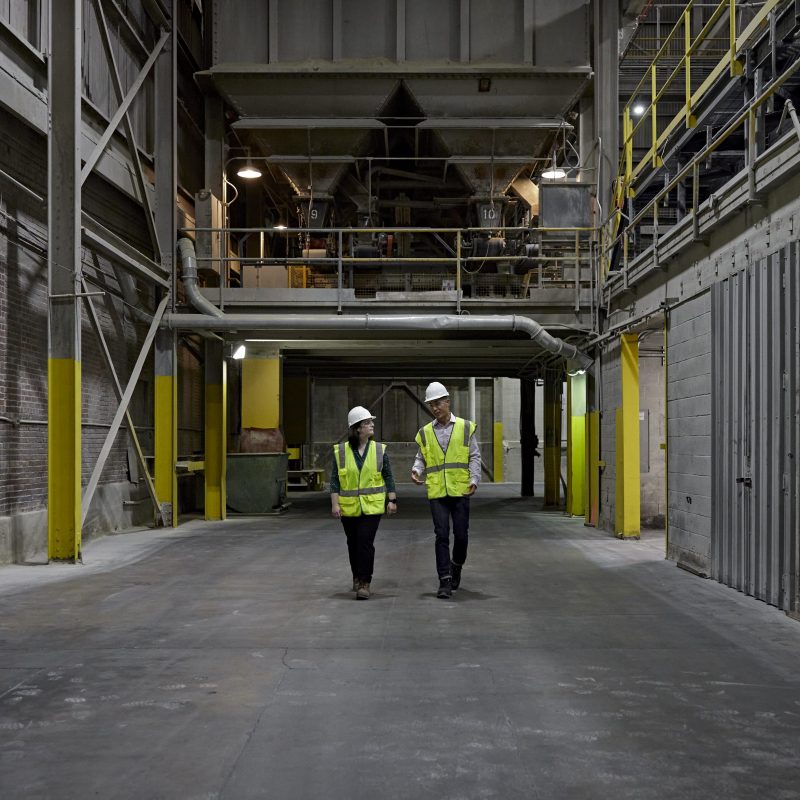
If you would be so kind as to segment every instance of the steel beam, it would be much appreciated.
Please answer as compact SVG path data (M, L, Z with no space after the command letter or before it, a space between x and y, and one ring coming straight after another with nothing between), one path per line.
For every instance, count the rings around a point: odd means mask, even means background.
M151 205L149 185L144 173L133 127L127 112L122 116L122 121L128 143L128 148L135 167L135 175L150 237L155 251L159 252L160 248ZM126 101L115 57L101 0L94 1L101 38L110 67L109 71L117 102L121 105Z
M163 272L161 266L152 261L145 255L84 213L82 219L82 229L83 239L94 249L107 255L128 271L141 278L165 288L170 288L170 280Z
M85 522L92 499L107 459L113 445L122 420L126 412L156 333L166 308L169 296L163 298L156 311L127 385L104 442L83 496L83 506L81 518L81 524Z
M92 326L97 338L110 375L112 379L115 393L119 402L123 401L123 392L99 320L91 298L87 297L87 308ZM154 507L155 516L163 522L161 507L156 494L155 486L142 450L132 417L126 409L125 417L137 457L144 474L146 487ZM85 279L82 284L84 294L89 294Z
M83 166L81 177L81 184L85 182L104 152L106 147L122 120L126 116L131 104L138 94L140 89L168 38L168 32L162 32L161 37L142 68L127 94L120 103L103 134Z
M48 96L50 127L48 141L48 374L48 558L75 561L81 557L81 310L80 304L81 254L80 118L81 95L82 0L63 0L52 4L50 55L48 62Z

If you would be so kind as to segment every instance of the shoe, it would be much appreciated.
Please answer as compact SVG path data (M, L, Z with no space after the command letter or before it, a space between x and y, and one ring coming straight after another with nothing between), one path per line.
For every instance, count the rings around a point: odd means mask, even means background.
M450 599L452 594L451 578L442 578L439 583L439 587L437 593L437 598L444 599Z
M357 589L356 598L358 600L365 600L369 599L370 595L370 584L365 582L359 582L358 591Z
M353 577L352 591L357 592L359 588L360 584L360 582L357 578Z
M461 579L462 565L458 565L454 563L451 566L452 575L451 582L452 590L456 590L459 588Z

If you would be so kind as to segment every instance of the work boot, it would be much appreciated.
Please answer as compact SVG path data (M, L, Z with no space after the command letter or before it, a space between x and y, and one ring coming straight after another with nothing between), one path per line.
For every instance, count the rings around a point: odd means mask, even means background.
M359 584L356 595L356 600L365 600L369 599L370 595L370 584L366 582L361 581Z
M450 599L452 594L451 578L447 577L448 578L441 578L439 583L439 587L437 593L437 598L444 599Z
M356 577L353 577L352 591L357 592L359 588L360 582Z
M461 579L462 565L458 565L454 563L451 566L451 570L452 574L451 583L452 590L456 590L459 588Z

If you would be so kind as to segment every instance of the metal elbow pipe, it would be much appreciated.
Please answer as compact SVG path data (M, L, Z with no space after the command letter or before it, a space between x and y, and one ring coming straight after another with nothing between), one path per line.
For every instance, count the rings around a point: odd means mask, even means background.
M193 240L186 238L179 238L177 245L178 252L182 268L182 279L187 298L193 307L203 314L220 319L224 317L224 313L204 297L200 292L198 286L198 276L196 262L196 255Z

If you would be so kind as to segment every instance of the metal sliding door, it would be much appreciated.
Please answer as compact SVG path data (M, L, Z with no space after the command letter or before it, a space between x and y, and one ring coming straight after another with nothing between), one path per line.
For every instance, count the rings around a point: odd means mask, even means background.
M798 517L800 424L800 283L798 252L800 246L795 242L714 286L712 297L712 575L719 581L787 611L798 611L798 564L800 521Z

